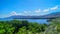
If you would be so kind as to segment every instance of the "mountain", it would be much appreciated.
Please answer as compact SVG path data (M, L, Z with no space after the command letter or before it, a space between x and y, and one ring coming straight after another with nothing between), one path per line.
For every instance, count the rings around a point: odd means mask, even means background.
M60 17L60 12L54 12L56 13L51 13L46 15L40 16L25 16L19 15L15 15L8 17L4 18L0 18L0 20L6 20L17 19L48 19Z
M43 18L59 18L60 16L60 12L54 12L56 13L51 13L47 15L41 16Z

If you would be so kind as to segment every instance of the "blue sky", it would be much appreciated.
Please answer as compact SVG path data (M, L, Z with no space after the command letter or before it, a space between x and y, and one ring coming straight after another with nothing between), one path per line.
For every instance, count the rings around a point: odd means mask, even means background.
M0 0L0 17L5 17L13 15L43 15L55 12L59 12L60 10L60 0Z

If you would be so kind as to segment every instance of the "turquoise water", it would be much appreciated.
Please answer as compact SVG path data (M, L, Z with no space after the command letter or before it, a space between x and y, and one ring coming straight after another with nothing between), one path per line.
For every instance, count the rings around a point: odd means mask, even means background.
M47 19L19 19L22 20L27 20L29 22L35 22L43 24L44 23L48 24Z
M19 20L27 20L29 22L35 22L43 24L44 23L48 24L50 22L47 22L47 19L16 19ZM11 19L1 19L4 20L13 20Z

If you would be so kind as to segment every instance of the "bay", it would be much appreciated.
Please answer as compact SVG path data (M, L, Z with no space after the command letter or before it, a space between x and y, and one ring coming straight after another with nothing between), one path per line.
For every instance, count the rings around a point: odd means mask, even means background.
M44 23L48 24L50 22L47 22L47 19L19 19L22 20L27 20L29 22L34 22L43 24Z

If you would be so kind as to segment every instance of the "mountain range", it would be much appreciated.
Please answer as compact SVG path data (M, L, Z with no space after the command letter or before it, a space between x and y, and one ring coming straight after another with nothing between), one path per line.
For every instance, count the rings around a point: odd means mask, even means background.
M25 16L19 15L15 15L8 17L4 18L0 18L0 20L6 20L17 19L47 19L56 18L60 17L60 12L54 12L56 13L51 13L46 15L38 16Z

